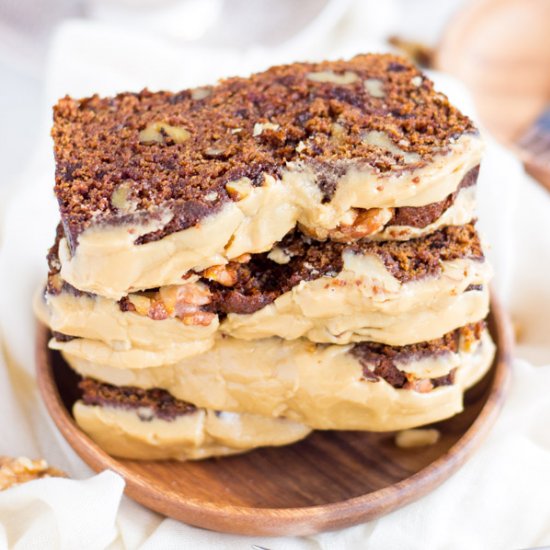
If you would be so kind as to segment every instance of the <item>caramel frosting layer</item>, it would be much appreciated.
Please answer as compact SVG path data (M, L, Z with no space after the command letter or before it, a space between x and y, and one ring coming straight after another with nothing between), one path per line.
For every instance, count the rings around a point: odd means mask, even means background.
M216 333L194 331L198 338L193 341L193 327L188 327L173 319L158 322L134 313L124 313L111 306L114 317L103 317L103 311L97 316L95 300L85 297L64 296L75 305L72 315L59 315L60 324L48 320L56 332L89 333L89 325L97 320L95 335L107 337L106 341L83 337L60 341L52 338L50 345L53 349L64 350L76 356L118 368L143 368L154 367L198 356L215 346L218 339L228 334L252 345L256 340L275 335L294 341L305 335L310 342L348 344L353 342L372 341L395 345L404 345L430 340L463 325L481 320L486 316L489 306L489 293L486 287L455 295L443 295L428 307L424 303L421 310L412 309L408 312L392 312L390 308L365 313L349 314L332 317L308 318L298 313L290 311L279 313L276 306L268 306L256 314L248 316L228 316ZM313 302L318 312L322 302ZM352 302L353 296L348 296L346 302ZM177 340L171 340L172 335L178 336ZM110 328L112 332L102 333ZM134 326L133 319L138 321Z
M212 349L197 357L153 368L113 367L71 352L70 347L60 344L64 358L79 374L119 386L134 386L140 388L163 388L176 398L210 409L262 415L268 417L281 417L304 424L315 429L354 429L380 431L405 429L441 420L461 411L463 391L476 383L491 366L495 348L487 329L476 329L474 337L471 330L461 329L457 338L451 335L439 341L402 349L365 352L364 344L358 346L315 345L302 339L288 342L275 338L250 342L227 337L217 340ZM391 358L391 369L380 362L381 355ZM394 388L396 370L403 379ZM454 345L445 344L449 338L455 341Z
M404 345L432 339L463 325L481 320L488 314L489 292L486 283L490 273L485 262L455 260L444 267L441 277L400 285L386 272L361 286L356 284L357 271L352 271L351 282L344 271L341 278L327 282L321 279L299 285L256 313L245 315L230 314L219 324L216 318L207 326L188 326L175 317L158 321L134 312L121 311L117 303L103 298L65 293L50 297L47 307L40 298L35 308L41 318L53 331L76 337L67 342L52 341L52 347L62 346L74 354L114 366L150 367L174 362L203 353L214 345L216 335L227 335L247 340L277 336L290 340L305 337L313 342L347 344L351 342L372 341L395 345Z
M73 408L73 414L78 425L106 452L114 456L132 459L155 460L165 459L190 460L241 453L263 446L277 446L290 444L307 436L311 430L305 426L289 420L254 415L198 409L169 421L153 416L147 416L148 411L143 409L135 410L118 408L110 406L87 405L81 401L77 401Z

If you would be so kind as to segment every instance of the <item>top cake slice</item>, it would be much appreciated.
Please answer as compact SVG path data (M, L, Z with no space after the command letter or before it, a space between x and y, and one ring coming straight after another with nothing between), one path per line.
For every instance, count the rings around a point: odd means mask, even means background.
M431 231L443 223L467 223L471 217L473 199L452 211L452 202L474 182L483 146L471 121L452 106L444 95L434 91L432 82L405 60L391 55L360 55L348 61L298 63L273 68L246 78L230 78L215 86L175 92L122 93L113 98L61 99L54 109L54 137L56 165L56 191L65 235L60 254L63 278L79 289L117 298L130 291L177 283L188 270L223 263L242 254L267 251L297 224L309 235L319 239L408 238ZM407 219L428 221L407 225L396 223L396 208L409 208Z

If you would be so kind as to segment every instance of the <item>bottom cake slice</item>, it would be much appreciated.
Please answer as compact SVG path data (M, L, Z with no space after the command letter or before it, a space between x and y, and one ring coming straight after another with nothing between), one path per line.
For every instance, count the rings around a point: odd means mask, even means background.
M447 418L463 410L463 392L476 383L489 369L493 359L495 348L485 324L480 322L453 331L436 340L405 346L389 346L372 342L345 346L315 344L303 339L289 342L276 338L254 341L242 341L228 337L218 339L214 347L201 355L169 365L146 368L117 368L98 363L92 358L73 353L75 340L55 343L73 369L81 375L119 386L132 386L145 389L162 388L176 398L207 409L245 413L295 421L316 429L332 429L385 431L411 428Z
M73 413L77 423L103 450L112 455L132 459L167 459L188 460L242 453L261 446L278 446L292 443L307 436L312 430L300 423L288 420L243 413L222 412L198 408L191 404L177 399L165 390L157 389L145 390L133 387L118 387L86 378L79 385L83 397L73 406Z

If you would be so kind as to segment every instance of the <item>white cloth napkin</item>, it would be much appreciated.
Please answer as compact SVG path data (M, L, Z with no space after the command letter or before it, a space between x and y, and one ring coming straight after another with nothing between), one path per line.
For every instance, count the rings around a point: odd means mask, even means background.
M271 549L381 549L404 548L487 549L514 548L550 544L550 438L548 428L550 421L550 366L536 366L516 359L511 393L502 415L485 444L461 471L425 498L379 520L342 531L305 538L247 538L212 533L159 517L121 496L122 479L110 472L83 481L57 480L36 481L0 494L0 548L154 548L243 549L257 545ZM380 48L348 28L344 36L334 34L329 42L312 33L305 42L295 41L292 47L239 51L183 47L109 25L75 21L65 24L57 33L49 59L47 92L36 132L43 136L4 212L0 258L0 321L6 360L0 366L0 414L3 420L0 454L40 456L79 479L89 477L91 472L73 452L54 427L43 406L34 381L32 296L45 274L45 252L52 242L58 214L52 194L53 165L49 135L51 103L66 93L78 96L146 87L175 89L213 81L221 75L244 74L271 64L303 58L335 57ZM513 311L521 329L523 343L517 354L539 365L550 364L550 345L546 342L550 318L550 287L545 281L550 262L550 196L526 176L512 156L489 139L479 187L481 227L492 246L490 256L497 273L496 288ZM436 75L437 83L467 112L474 113L465 90L450 78Z
M88 480L42 479L15 487L10 490L0 493L0 547L22 550L53 548L71 548L83 550L95 550L106 547L116 536L116 515L124 485L123 479L112 472L106 471ZM79 507L80 513L74 514L75 507Z

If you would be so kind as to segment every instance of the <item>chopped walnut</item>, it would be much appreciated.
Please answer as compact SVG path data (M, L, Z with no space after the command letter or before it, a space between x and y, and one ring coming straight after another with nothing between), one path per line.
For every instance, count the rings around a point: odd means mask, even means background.
M215 282L227 287L233 286L237 281L237 274L235 266L230 263L225 265L219 265L208 268L201 274L208 279Z
M381 98L385 97L385 94L383 82L381 80L373 78L368 78L370 79L365 80L364 85L367 92L373 97L377 98Z
M350 84L356 82L359 78L358 74L352 71L346 71L342 74L338 74L333 71L321 71L317 72L312 72L307 75L308 80L316 82L325 82L343 85Z
M148 312L149 317L154 320L163 320L168 318L169 314L163 302L159 300L154 300L151 302L151 306Z
M251 254L247 253L245 253L233 259L232 262L240 263L240 264L244 263L248 263L251 259Z
M372 131L365 132L362 138L363 143L379 148L392 154L403 158L403 161L407 164L418 162L422 159L418 153L406 151L399 148L389 136L387 133L375 130L370 130Z
M196 312L187 314L182 317L183 324L190 326L196 325L201 326L209 326L216 316L216 314L211 312L197 311Z
M211 300L211 295L207 286L201 283L189 283L178 287L175 305L175 314L183 320L188 319L187 324L197 324L190 321L192 320L197 313L201 312L200 306L207 305Z
M398 447L403 448L411 448L436 444L440 437L440 432L436 429L410 429L398 432L395 437L395 442Z
M342 141L346 138L347 134L347 131L345 127L341 124L337 122L336 122L331 125L331 140L336 141L334 142Z
M159 288L159 292L160 300L162 301L167 312L170 316L174 316L176 305L178 298L179 285L167 285Z
M141 315L147 316L149 312L151 305L151 299L143 295L137 294L133 294L128 296L128 301L134 306L135 312Z
M279 247L275 246L271 250L268 254L267 257L271 260L279 264L285 264L289 263L292 257L284 250Z
M172 126L164 122L153 122L139 133L139 141L142 143L154 143L152 142L164 143L166 136L172 139L173 143L182 143L188 140L191 136L189 131L182 127Z
M347 242L357 240L380 232L393 216L393 209L389 208L374 208L366 210L356 210L356 214L355 218L351 224L341 224L336 228L328 232L329 238L334 241L339 242Z
M128 302L136 313L150 318L154 320L162 320L179 316L188 325L197 324L208 325L216 315L200 311L200 306L210 303L211 295L207 285L193 281L180 285L167 285L162 287L156 292L148 292L147 295L141 294L135 294L128 296Z
M54 468L49 467L46 461L42 459L34 460L24 457L15 458L7 457L0 457L0 490L4 490L16 485L37 479L49 477L66 477L65 473Z
M227 183L225 187L229 195L233 200L238 201L242 200L247 197L250 193L252 189L252 183L250 179L245 177L231 182Z
M279 129L280 125L275 123L267 122L265 123L257 123L254 125L253 132L253 136L255 137L260 136L263 132L265 130L270 130L275 131Z
M209 267L201 273L201 276L225 286L233 286L237 281L237 264L248 263L251 258L251 254L246 253L234 258L230 263L219 265Z
M227 150L225 149L220 147L212 146L213 147L208 147L204 152L204 156L208 158L220 158L222 157L226 154Z
M178 309L178 304L184 303L196 306L210 304L211 294L207 286L201 283L189 283L177 287L178 291L177 293L176 310Z
M209 325L216 316L214 313L201 311L200 307L210 303L211 295L209 290L204 284L193 282L182 285L170 285L159 288L159 296L164 309L169 316L175 316L181 319L185 325L200 325L205 326Z
M131 182L124 182L116 187L113 192L111 196L111 202L112 206L116 208L120 211L124 213L130 213L136 210L138 204L139 203L135 200L130 199L131 186Z

